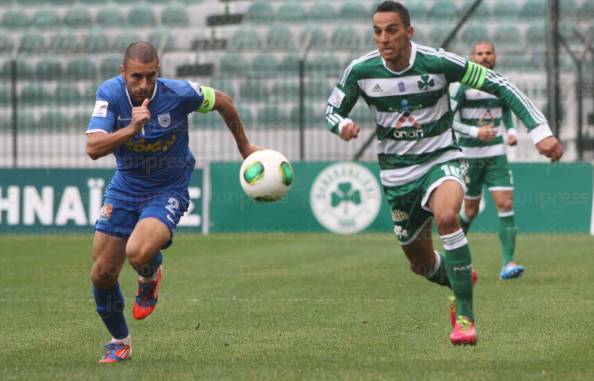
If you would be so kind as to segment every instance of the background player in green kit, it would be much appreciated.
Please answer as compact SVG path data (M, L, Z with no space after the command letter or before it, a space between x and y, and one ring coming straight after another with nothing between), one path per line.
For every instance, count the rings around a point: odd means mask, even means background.
M553 160L560 160L564 150L552 133L544 117L522 93L502 76L482 66L450 53L415 44L411 40L414 32L407 9L398 2L386 1L377 6L373 16L373 31L377 49L353 61L347 68L330 96L326 110L326 127L346 141L358 137L360 127L347 117L360 96L375 110L378 159L381 179L385 195L391 207L395 233L410 263L412 271L440 285L452 288L456 299L456 315L450 341L454 344L476 344L477 336L474 320L472 286L472 264L468 243L458 218L464 195L464 184L460 171L461 151L455 140L452 128L453 114L450 108L448 90L449 83L456 82L497 95L525 124L539 152ZM438 232L444 244L445 256L434 251L431 236L431 218L436 220Z
M502 248L503 264L500 274L501 280L518 278L524 273L524 267L514 263L514 255L517 229L515 224L512 198L513 194L513 181L506 154L502 125L507 129L507 144L511 146L517 144L517 134L513 124L511 111L501 100L492 95L460 84L453 92L451 103L454 112L459 111L461 123L454 122L454 128L458 133L458 142L468 163L468 170L465 177L466 187L464 207L460 214L460 223L465 233L469 230L472 220L477 216L483 187L486 186L491 193L499 216L499 228L498 233ZM483 41L475 44L471 57L472 61L490 69L494 68L496 61L495 48L491 42Z

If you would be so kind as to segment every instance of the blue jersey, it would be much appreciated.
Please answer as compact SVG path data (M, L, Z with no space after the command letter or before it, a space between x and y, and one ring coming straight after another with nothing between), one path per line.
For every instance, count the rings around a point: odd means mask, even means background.
M117 170L107 190L112 196L127 200L134 200L172 188L186 187L196 162L189 148L188 123L188 114L199 109L204 101L204 97L200 88L197 84L186 81L158 78L156 82L156 86L148 107L151 114L151 120L145 123L143 130L114 151L117 165ZM111 133L129 125L132 119L132 105L123 78L119 75L103 83L97 91L95 108L86 133Z

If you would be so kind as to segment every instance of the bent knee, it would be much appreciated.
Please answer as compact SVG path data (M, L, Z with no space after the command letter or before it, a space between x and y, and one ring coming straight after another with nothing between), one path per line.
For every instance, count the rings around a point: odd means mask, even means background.
M496 209L500 212L505 212L509 211L513 209L513 204L512 200L506 200L506 201L498 203L496 206Z
M436 223L439 231L450 230L454 229L459 226L458 217L458 213L451 209L449 210L441 211L435 215Z
M93 284L96 288L107 289L113 287L117 281L119 273L117 266L102 265L94 264L91 273L91 280Z

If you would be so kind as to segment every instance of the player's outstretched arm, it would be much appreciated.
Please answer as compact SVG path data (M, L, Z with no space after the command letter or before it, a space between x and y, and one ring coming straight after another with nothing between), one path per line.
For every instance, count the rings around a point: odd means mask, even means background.
M145 99L141 106L132 108L132 119L131 124L112 133L95 132L87 134L87 140L86 151L88 155L92 160L96 160L113 152L120 146L142 130L146 122L150 120L151 116L150 112L148 108L149 100Z
M245 158L254 152L261 149L260 147L250 144L245 132L243 124L241 121L239 114L230 97L222 91L215 90L215 101L212 109L217 111L221 115L232 134L236 142L239 151L243 158Z

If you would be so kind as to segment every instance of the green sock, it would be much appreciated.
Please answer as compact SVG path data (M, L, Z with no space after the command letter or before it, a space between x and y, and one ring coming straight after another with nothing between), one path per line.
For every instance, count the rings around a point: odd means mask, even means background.
M457 314L465 316L474 321L473 304L473 290L471 276L472 266L470 252L467 240L462 229L453 233L441 236L444 246L446 254L445 259L448 278L456 298L456 304Z
M435 251L436 260L435 267L425 276L428 280L437 284L451 288L446 269L445 260L444 256Z
M503 265L505 265L513 260L514 258L517 229L514 218L514 214L513 210L509 211L503 212L498 213L500 219L499 224L499 228L498 235L501 243L502 249L503 261Z
M471 222L471 221L466 215L464 212L464 210L461 210L459 216L459 222L465 234L468 232Z

